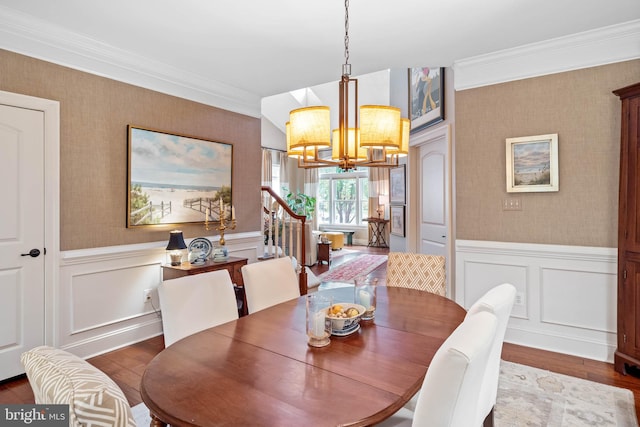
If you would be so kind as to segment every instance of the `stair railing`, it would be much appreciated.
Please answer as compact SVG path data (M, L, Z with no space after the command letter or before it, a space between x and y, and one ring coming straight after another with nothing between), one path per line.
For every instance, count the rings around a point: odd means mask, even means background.
M297 261L296 271L299 278L300 295L307 295L307 274L305 266L306 255L305 251L307 238L305 225L306 221L306 215L299 215L292 211L288 204L281 198L268 186L261 187L263 213L264 219L263 223L264 247L264 258L277 258L285 256L294 257Z

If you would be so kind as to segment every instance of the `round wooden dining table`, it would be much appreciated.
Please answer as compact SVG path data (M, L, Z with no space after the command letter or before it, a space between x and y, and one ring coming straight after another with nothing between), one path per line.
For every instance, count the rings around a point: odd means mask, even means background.
M152 416L151 425L198 426L352 426L372 425L389 417L399 409L419 390L433 356L444 341L463 320L466 311L450 299L422 291L404 288L380 286L377 291L377 306L374 321L362 322L359 330L345 337L331 337L330 345L320 348L308 347L305 326L305 296L269 308L221 325L207 329L178 341L161 352L149 363L142 378L141 395ZM353 302L353 286L319 291L332 296L334 302Z

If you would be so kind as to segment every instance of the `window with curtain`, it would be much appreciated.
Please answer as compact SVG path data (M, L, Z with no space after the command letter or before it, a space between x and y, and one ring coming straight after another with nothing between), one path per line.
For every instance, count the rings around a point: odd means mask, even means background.
M272 163L271 174L271 187L276 193L277 194L282 197L282 187L280 177L280 164Z
M319 168L319 176L317 198L318 224L363 226L363 219L368 217L369 191L369 175L367 167L360 170L345 172L341 172L336 168Z

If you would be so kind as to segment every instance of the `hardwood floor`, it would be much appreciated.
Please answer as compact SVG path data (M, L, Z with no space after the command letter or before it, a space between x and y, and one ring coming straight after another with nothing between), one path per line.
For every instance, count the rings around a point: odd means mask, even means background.
M634 393L636 414L640 414L640 379L630 375L625 376L615 372L612 364L506 343L503 349L502 359L610 385L629 389ZM132 406L141 402L139 387L142 375L146 366L164 347L163 337L159 336L87 360L106 373L120 386ZM0 404L21 404L34 402L33 394L26 378L23 377L0 383ZM380 284L384 284L386 277L386 265L384 264L372 271L368 277L377 277ZM348 249L371 253L388 253L385 249L352 246ZM332 261L332 266L337 266L355 255L346 254ZM310 269L317 275L329 269L327 265L320 266L316 265Z

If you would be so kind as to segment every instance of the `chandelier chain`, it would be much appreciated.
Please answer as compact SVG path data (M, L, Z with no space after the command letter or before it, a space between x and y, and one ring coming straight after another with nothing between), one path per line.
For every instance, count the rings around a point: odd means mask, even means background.
M349 14L348 10L349 4L349 0L345 0L345 34L344 38L345 50L344 57L345 55L345 67L348 67L349 63L349 32L348 34L349 28Z

